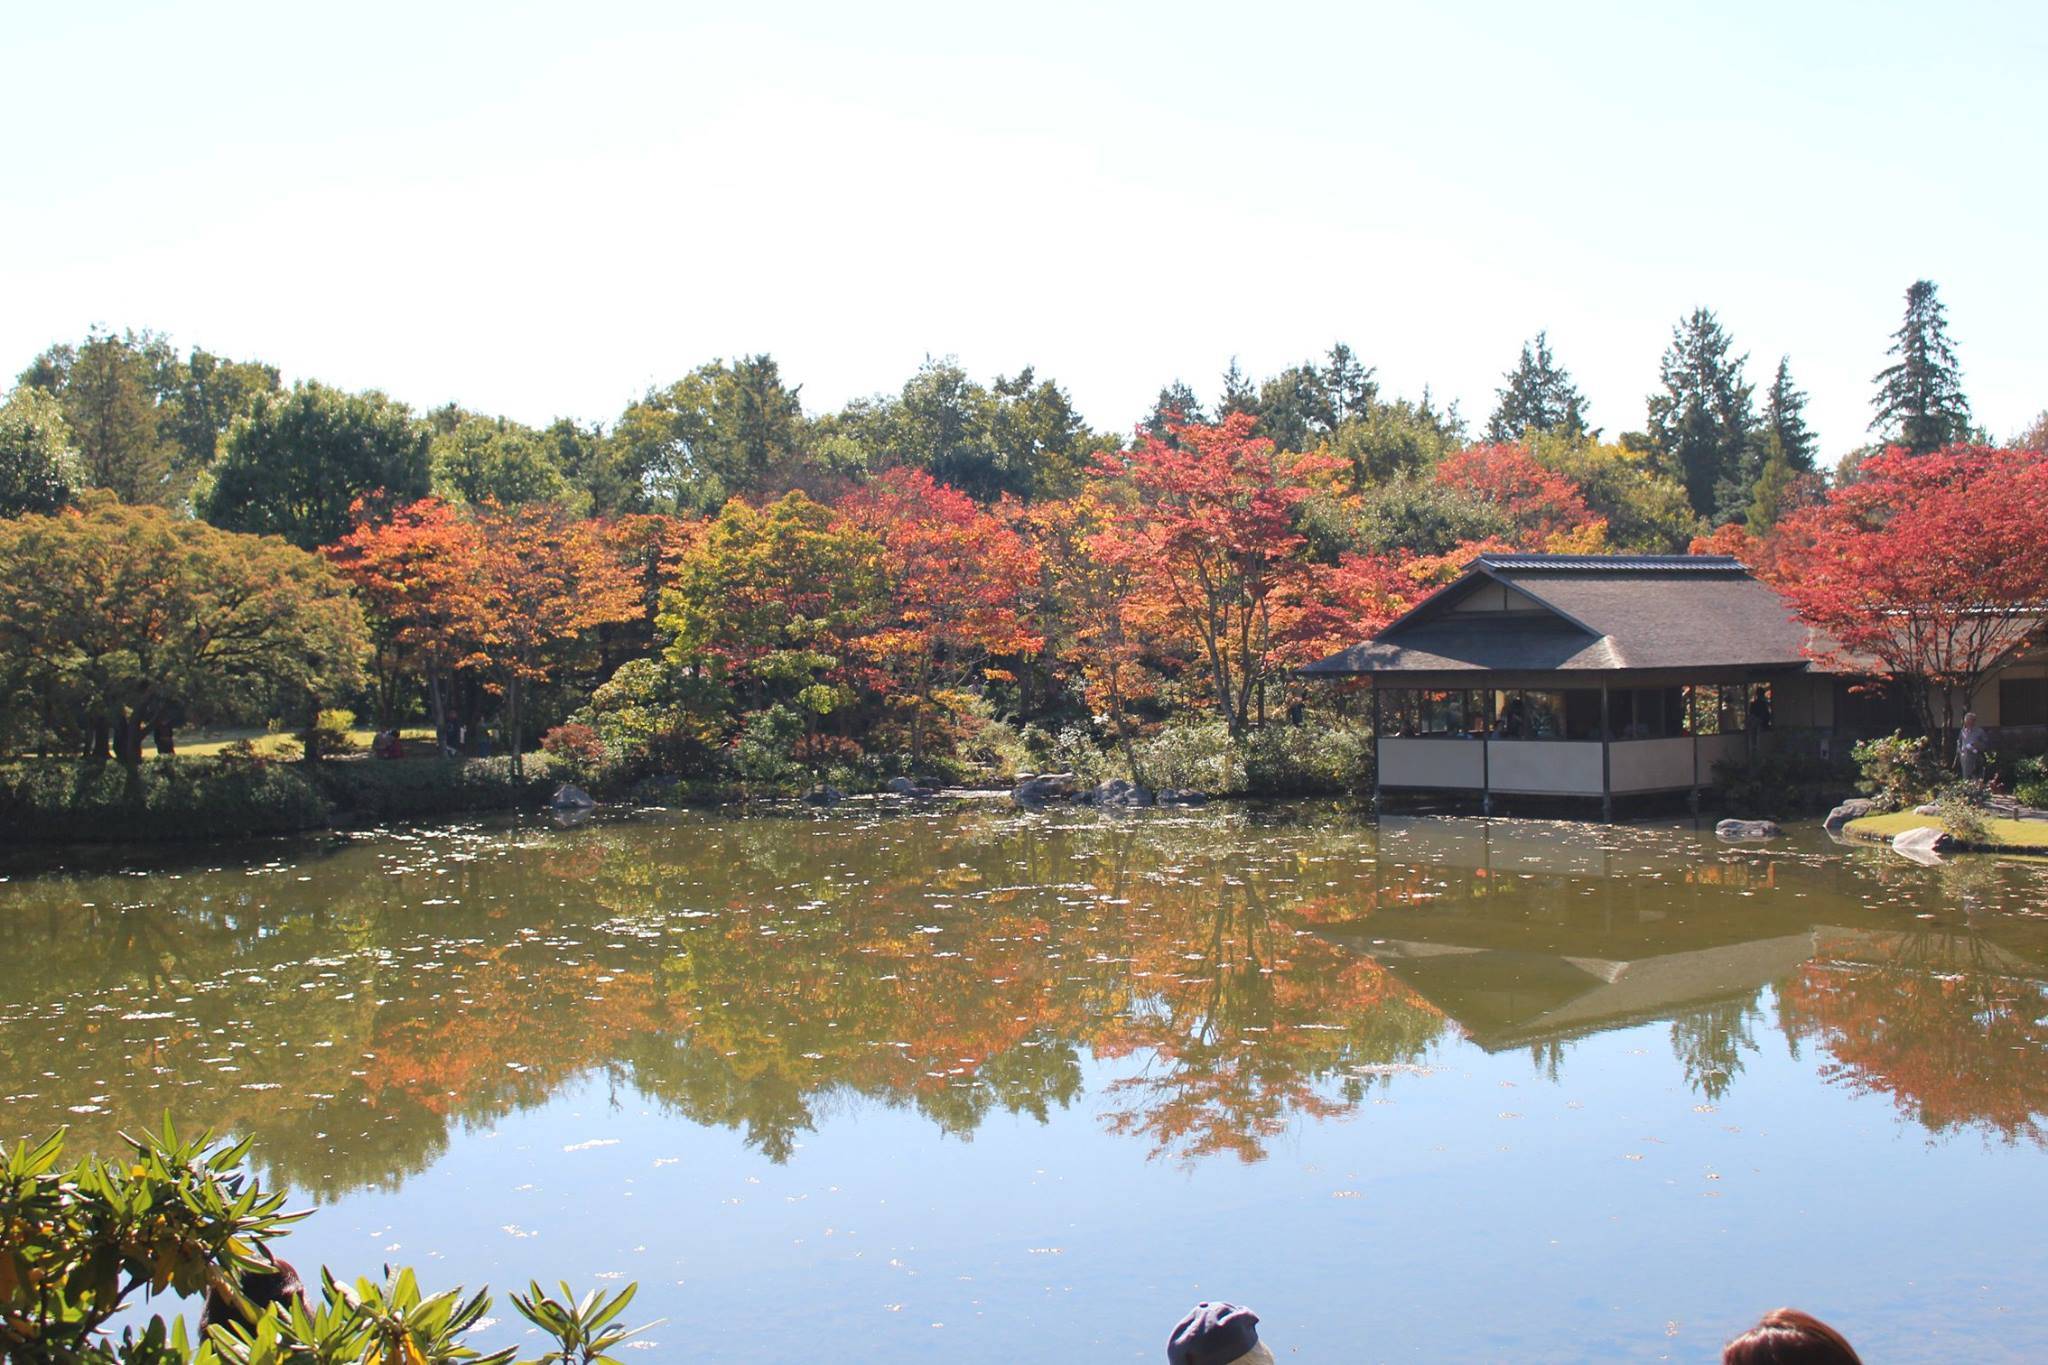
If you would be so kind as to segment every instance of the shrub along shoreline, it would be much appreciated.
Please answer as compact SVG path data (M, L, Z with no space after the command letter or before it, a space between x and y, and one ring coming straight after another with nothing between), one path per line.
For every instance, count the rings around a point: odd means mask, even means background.
M556 780L545 756L528 756L524 777L515 777L506 758L411 759L397 762L345 758L310 764L193 757L159 758L135 765L69 760L21 760L0 765L0 845L45 845L218 841L457 814L539 808L546 802Z
M315 764L224 756L159 757L139 764L26 758L0 763L0 847L221 841L468 814L542 809L562 781L586 787L603 799L666 805L722 806L798 797L820 782L857 793L886 790L885 773L786 771L752 782L624 773L545 752L525 755L525 776L515 777L507 758L331 758ZM1139 742L1135 755L1146 785L1191 790L1221 798L1357 796L1371 792L1371 748L1363 731L1346 727L1272 726L1233 738L1219 722L1169 727ZM933 773L947 784L1006 788L1022 767L1070 771L1085 785L1130 773L1126 760L1072 732L1051 738L1037 764L1023 751L974 767Z

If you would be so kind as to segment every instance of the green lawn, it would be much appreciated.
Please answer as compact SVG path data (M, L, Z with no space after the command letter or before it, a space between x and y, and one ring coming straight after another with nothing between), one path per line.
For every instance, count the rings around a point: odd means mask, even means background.
M2048 822L2005 819L1991 819L1986 822L1992 848L2032 852L2048 852ZM1918 827L1943 828L1938 817L1918 815L1910 810L1851 821L1843 829L1851 837L1888 841L1897 834Z
M252 741L259 755L275 756L284 750L296 751L299 742L296 734L282 731L269 731L259 728L199 729L181 732L176 737L176 755L181 756L209 757L218 755L227 745L242 740ZM376 732L369 728L355 728L350 731L353 751L366 752ZM417 743L430 743L432 731L425 727L401 730L402 738L409 747ZM144 748L145 756L155 756L153 747L145 740Z

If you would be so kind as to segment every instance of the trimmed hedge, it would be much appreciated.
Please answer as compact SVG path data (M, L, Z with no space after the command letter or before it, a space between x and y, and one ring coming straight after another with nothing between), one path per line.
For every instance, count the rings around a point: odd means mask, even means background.
M64 760L26 760L0 765L0 843L31 845L219 840L300 832L341 824L358 824L540 806L552 788L550 761L538 754L528 759L525 779L513 780L508 759L333 760L318 765L212 758L153 758L135 767Z
M0 841L24 844L103 843L227 838L242 835L269 835L322 827L328 823L328 805L300 771L291 765L201 759L156 759L131 768L120 764L51 760L19 762L0 768Z
M509 758L411 758L394 761L368 759L322 763L315 768L311 777L342 823L365 823L424 818L449 814L528 808L544 804L554 787L553 762L546 754L529 754L524 758L525 778L514 781Z

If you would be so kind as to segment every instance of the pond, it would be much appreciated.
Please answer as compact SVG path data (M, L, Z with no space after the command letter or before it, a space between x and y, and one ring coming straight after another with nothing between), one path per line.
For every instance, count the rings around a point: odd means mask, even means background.
M1839 1322L1871 1359L2028 1359L2048 1352L2048 865L1974 860L1928 869L1803 828L1766 847L1724 847L1701 827L1370 818L1332 806L1035 815L978 806L894 813L857 803L828 813L760 817L649 811L582 824L477 823L63 872L18 869L0 887L0 1134L71 1125L75 1146L104 1148L161 1113L254 1137L259 1170L320 1209L279 1247L292 1260L362 1273L410 1262L432 1286L642 1283L633 1320L665 1319L647 1359L802 1360L828 1342L871 1360L1160 1360L1167 1327L1200 1297L1251 1303L1281 1359L1706 1360L1763 1309L1790 1302Z

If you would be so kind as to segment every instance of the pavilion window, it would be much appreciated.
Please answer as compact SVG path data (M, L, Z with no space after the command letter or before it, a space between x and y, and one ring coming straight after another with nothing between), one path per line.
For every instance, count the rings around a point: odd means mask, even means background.
M1597 689L1511 689L1496 693L1491 736L1498 739L1571 739L1596 741L1600 739L1600 695Z
M1382 696L1381 715L1383 733L1390 737L1468 738L1484 733L1488 694L1484 691L1427 689L1387 689Z
M1684 737L1692 732L1688 720L1688 690L1680 687L1618 689L1610 694L1609 713L1610 737L1619 740Z
M1744 684L1698 685L1686 689L1690 694L1689 712L1693 726L1693 733L1703 736L1744 734L1746 728L1749 693Z

